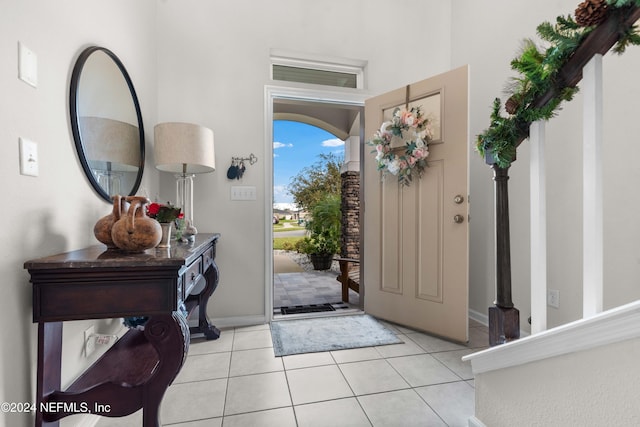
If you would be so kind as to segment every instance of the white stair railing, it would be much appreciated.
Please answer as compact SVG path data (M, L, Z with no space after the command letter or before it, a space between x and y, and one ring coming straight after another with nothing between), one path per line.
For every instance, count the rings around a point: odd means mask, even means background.
M591 317L603 311L603 228L602 131L603 115L602 74L602 54L597 54L584 66L582 79L583 107L583 318ZM539 121L530 125L530 210L531 262L531 334L539 333L547 329L547 245L546 174L544 154L545 150L545 122Z
M583 108L583 317L587 318L601 312L603 308L603 208L602 163L602 109L603 100L602 89L602 54L595 54L583 69L583 76L582 87L584 103Z
M547 329L547 225L546 191L545 146L545 121L536 121L530 127L530 205L531 273L531 334L542 332Z

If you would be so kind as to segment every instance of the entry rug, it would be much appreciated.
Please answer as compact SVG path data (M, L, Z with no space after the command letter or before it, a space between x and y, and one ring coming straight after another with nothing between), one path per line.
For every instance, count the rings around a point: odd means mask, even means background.
M271 332L275 356L283 356L297 354L338 350L403 343L396 335L369 315L345 315L341 316L277 321L271 322Z
M324 312L335 311L335 308L329 303L324 304L314 304L295 306L287 306L279 308L282 315L297 314Z

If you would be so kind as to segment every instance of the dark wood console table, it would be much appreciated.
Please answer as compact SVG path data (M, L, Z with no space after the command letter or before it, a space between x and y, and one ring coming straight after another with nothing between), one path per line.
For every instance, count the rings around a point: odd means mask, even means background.
M25 262L24 267L30 272L33 289L33 321L38 323L38 354L35 426L58 426L60 419L72 414L87 413L113 417L125 416L143 408L143 427L157 427L160 404L166 390L180 370L186 357L191 333L203 333L207 339L217 339L221 332L211 324L206 313L207 303L218 284L219 272L214 260L219 234L198 234L193 243L174 243L169 249L152 249L140 254L126 254L101 245ZM62 322L73 320L130 317L149 316L143 331L130 330L68 388L61 391ZM189 329L187 319L180 309L184 303L188 314L198 309L198 326ZM203 290L196 294L191 293L202 277L206 282Z

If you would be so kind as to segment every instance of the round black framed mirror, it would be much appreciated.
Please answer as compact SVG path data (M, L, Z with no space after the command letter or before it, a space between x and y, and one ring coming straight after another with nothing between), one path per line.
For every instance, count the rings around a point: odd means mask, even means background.
M76 148L81 165L90 184L100 197L111 204L113 195L135 195L140 185L143 173L145 153L144 128L138 99L129 74L120 60L112 51L103 47L92 46L83 50L75 63L71 78L69 104L72 130Z

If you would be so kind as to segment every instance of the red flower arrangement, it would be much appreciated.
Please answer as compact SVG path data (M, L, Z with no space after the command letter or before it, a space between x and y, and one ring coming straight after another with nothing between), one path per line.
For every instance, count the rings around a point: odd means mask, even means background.
M152 218L156 219L159 223L168 223L184 217L184 215L181 211L181 209L170 204L169 202L165 205L154 202L147 206L147 215Z

